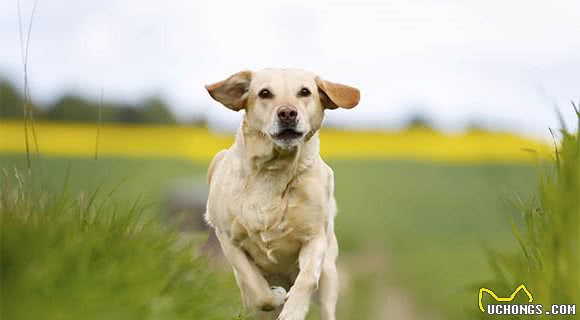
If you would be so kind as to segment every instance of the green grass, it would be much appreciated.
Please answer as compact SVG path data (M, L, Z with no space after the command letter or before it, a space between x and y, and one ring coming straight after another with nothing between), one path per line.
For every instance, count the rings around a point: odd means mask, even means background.
M552 304L576 304L580 299L580 142L579 136L564 129L562 133L563 137L557 151L554 164L544 167L539 178L537 195L533 201L522 201L514 199L514 206L518 212L510 218L514 238L511 242L518 245L518 249L513 255L502 250L494 250L490 252L490 265L494 267L494 278L483 285L508 292L523 283L534 296L534 304L542 304L545 312L550 310ZM576 319L578 315L559 315L558 319ZM511 319L527 319L538 318L538 316L515 316ZM578 118L578 128L580 128L580 111L574 105Z
M240 309L232 279L211 271L210 265L197 255L195 243L167 228L151 215L147 215L137 201L120 200L108 194L97 196L102 191L87 193L85 197L70 191L68 181L52 191L53 195L30 188L28 174L16 171L3 171L1 177L0 202L1 232L0 245L0 318L7 319L235 319Z
M470 285L488 279L492 275L481 247L514 248L505 214L509 208L505 200L517 194L524 199L528 199L536 187L536 169L532 166L510 165L453 165L404 161L334 161L329 164L334 168L336 179L336 193L339 209L336 228L341 248L339 263L349 275L349 287L339 306L339 319L372 319L384 298L382 294L384 288L397 287L410 294L418 306L428 317L432 313L444 319L465 319L465 311L477 309L477 289L470 290ZM66 172L70 172L71 194L89 193L97 184L112 188L127 178L117 189L115 196L119 202L131 203L139 193L155 211L166 187L176 179L187 177L203 181L206 165L177 160L145 159L99 159L97 171L94 160L82 159L42 158L41 163L46 189L60 188ZM2 168L25 167L24 157L2 155ZM232 288L230 294L234 294L233 305L238 303L236 288Z

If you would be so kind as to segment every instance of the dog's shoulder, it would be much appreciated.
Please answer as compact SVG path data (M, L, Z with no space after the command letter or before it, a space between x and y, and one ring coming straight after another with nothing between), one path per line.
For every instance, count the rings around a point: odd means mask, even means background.
M323 177L326 189L327 195L326 193L327 198L332 198L334 193L334 172L332 168L326 163L321 159L320 160L320 164Z
M222 150L216 154L211 161L208 169L207 178L208 185L211 185L211 183L214 173L216 169L220 164L222 162L228 151L229 150Z
M333 171L322 159L318 158L308 169L299 175L292 187L294 194L299 195L297 198L302 200L306 199L310 202L325 207L330 199L333 198L334 188L334 175Z
M332 168L326 163L322 160L320 160L325 173L328 180L333 182L334 180L334 172Z
M232 182L239 180L232 176L237 170L234 169L237 159L231 148L220 151L216 154L209 165L207 174L208 188L209 186L207 204L206 219L212 226L221 225L231 219L227 208L232 198L232 188L236 188Z

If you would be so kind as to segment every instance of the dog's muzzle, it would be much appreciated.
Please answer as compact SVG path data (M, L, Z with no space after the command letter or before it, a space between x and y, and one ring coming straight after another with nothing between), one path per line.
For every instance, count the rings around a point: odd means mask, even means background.
M278 131L272 137L277 140L289 141L301 138L305 134L297 130L298 122L298 112L295 106L280 106L277 111L277 123Z

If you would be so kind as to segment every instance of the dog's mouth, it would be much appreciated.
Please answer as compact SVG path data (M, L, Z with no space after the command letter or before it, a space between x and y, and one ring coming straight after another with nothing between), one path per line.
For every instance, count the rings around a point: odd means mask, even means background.
M292 128L286 128L288 129L284 129L273 135L273 139L274 138L278 140L293 140L301 138L303 135L303 133L296 130Z

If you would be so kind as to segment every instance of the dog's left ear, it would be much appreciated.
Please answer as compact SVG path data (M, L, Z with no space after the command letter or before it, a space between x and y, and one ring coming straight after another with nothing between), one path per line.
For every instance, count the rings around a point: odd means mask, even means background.
M213 84L207 85L205 87L212 98L232 110L237 111L246 108L247 96L247 92L251 81L252 75L252 71L241 71L227 78L227 79Z
M359 103L360 97L360 91L356 88L341 84L331 82L323 80L317 77L316 81L319 91L321 102L324 108L331 109L335 109L339 107L347 109L354 108Z

